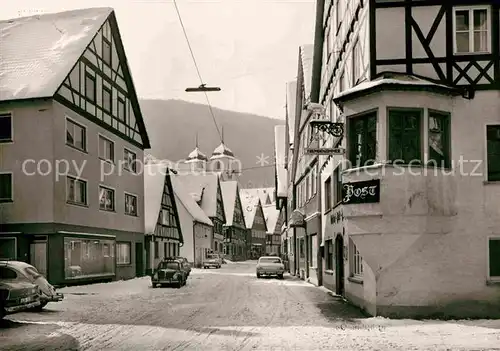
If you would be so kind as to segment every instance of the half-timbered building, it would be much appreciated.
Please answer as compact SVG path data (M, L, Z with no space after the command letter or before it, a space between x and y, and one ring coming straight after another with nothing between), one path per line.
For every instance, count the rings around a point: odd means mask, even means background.
M266 237L267 227L265 217L260 199L261 198L252 192L248 192L247 189L240 189L240 198L242 203L245 222L247 230L247 251L248 249L247 258L250 259L256 259L265 254Z
M202 174L192 173L180 173L176 177L203 210L213 223L213 232L211 236L211 251L222 255L224 251L224 225L226 222L226 218L219 174L215 173L203 172Z
M161 260L168 257L180 256L180 248L184 243L175 194L172 183L171 171L165 163L146 164L144 168L145 220L145 240L146 270L147 274L151 274Z
M107 279L123 279L144 275L144 223L143 212L144 178L135 161L143 159L143 150L150 146L120 34L115 14L111 8L93 8L1 21L0 118L0 256L30 262L54 284L67 284Z
M367 0L320 0L321 9L316 17L324 29L316 38L316 45L322 47L322 69L319 97L329 124L324 124L326 146L346 148L346 156L326 155L321 158L323 197L325 284L374 315L399 316L429 315L437 313L453 316L493 316L498 309L498 283L500 279L500 234L497 229L500 218L498 202L498 157L500 129L500 51L499 2L495 1ZM334 135L334 128L344 129L343 135Z
M235 261L245 260L247 256L247 230L243 213L243 209L240 197L239 186L237 181L221 181L221 187L225 213L226 221L224 225L224 255L229 259Z

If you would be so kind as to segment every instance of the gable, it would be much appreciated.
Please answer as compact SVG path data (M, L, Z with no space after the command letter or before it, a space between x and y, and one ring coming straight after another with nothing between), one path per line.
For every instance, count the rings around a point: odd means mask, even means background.
M164 183L160 207L158 215L157 225L155 231L155 236L165 237L167 238L179 240L183 242L179 218L172 185L170 179L170 175L166 175Z
M258 229L256 228L261 227L262 227L266 229L267 231L267 227L265 218L264 213L260 202L259 200L256 213L254 219L252 228Z
M221 187L219 181L217 181L217 191L216 200L217 198L216 205L216 217L222 221L222 222L226 222L224 206Z
M245 227L245 223L242 205L239 194L238 190L235 199L235 208L233 216L233 224L239 225L239 226L244 228Z
M57 91L55 99L59 102L142 149L150 147L149 141L125 54L114 13L112 12L96 34Z

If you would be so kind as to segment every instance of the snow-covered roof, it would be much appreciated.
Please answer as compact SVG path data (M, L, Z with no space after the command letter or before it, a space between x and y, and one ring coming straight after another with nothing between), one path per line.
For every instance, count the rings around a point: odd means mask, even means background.
M290 144L293 144L294 139L294 135L296 112L296 102L297 82L296 80L286 83L286 91L287 97L286 95L287 105L286 103L288 124L289 140Z
M214 173L192 174L187 174L181 173L175 176L182 184L187 193L191 195L196 202L201 202L200 206L208 217L215 217L217 208L217 193L219 181L218 175Z
M212 160L220 158L234 158L234 153L223 143L222 143L217 147L215 148L210 158L210 160Z
M258 197L260 199L262 206L269 204L275 203L274 192L275 188L245 188L247 189L243 189L250 195Z
M185 162L188 163L199 161L203 161L204 162L208 161L208 160L207 156L204 153L203 154L197 146L188 156Z
M180 176L172 175L171 178L173 190L176 198L177 203L182 205L187 211L191 216L193 220L204 224L213 225L212 221L209 218L185 188L182 182L182 177Z
M438 91L452 93L458 93L457 89L443 84L439 84L425 79L403 73L395 72L384 72L374 79L369 81L365 81L349 89L345 90L333 98L335 104L343 101L363 95L367 95L383 88L396 87L400 90L405 90L405 88L432 89Z
M286 159L285 161L286 154L285 150L286 132L286 126L282 125L276 125L275 128L275 158L276 160L275 169L277 181L276 188L276 197L287 197L287 180Z
M238 185L237 181L224 181L219 184L221 184L221 188L224 205L224 209L226 218L225 226L232 226L233 224L234 212L236 204L236 197L238 193Z
M46 14L0 21L0 40L1 44L0 57L0 101L35 98L52 97L103 24L113 11L113 8L89 8L50 14Z
M260 204L260 199L258 195L252 192L249 192L250 189L240 189L240 198L242 205L243 212L246 226L249 230L252 228L257 209Z
M267 228L267 234L274 234L278 221L280 213L280 211L276 209L277 208L273 205L263 206L263 212L265 217Z
M306 100L310 98L311 93L312 75L313 58L314 50L314 45L310 44L300 45L300 53L302 65L303 73L304 84L304 88Z
M144 166L144 208L145 234L153 234L157 223L161 205L166 176L168 172L168 168L166 164L162 163L155 163L153 164L148 164Z

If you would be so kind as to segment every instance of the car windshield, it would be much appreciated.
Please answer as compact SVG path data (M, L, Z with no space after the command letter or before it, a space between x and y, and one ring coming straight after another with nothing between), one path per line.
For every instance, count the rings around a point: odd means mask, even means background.
M158 265L158 269L171 269L175 270L179 269L179 263L175 262L162 262Z
M267 257L265 258L260 258L259 262L262 263L281 263L281 259L279 258Z

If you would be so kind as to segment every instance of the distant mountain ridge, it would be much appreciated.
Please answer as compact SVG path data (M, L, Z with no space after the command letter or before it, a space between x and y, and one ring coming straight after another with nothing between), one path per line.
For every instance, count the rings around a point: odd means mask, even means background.
M198 134L198 144L201 151L210 157L213 151L220 143L219 136L207 105L194 103L181 100L163 100L141 99L140 104L150 139L152 148L145 151L159 158L165 158L175 162L186 158L195 147L196 132ZM224 142L234 153L236 157L242 162L243 172L239 178L240 186L244 188L265 187L274 187L274 126L283 125L286 121L257 115L226 110L212 107L219 129L224 129Z

